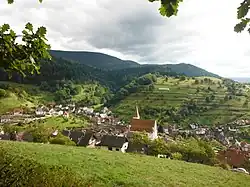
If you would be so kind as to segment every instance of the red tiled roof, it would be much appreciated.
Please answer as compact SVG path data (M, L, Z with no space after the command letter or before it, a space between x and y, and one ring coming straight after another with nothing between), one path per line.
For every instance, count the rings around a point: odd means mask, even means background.
M146 120L136 119L132 119L131 124L131 125L130 131L140 131L153 132L153 128L155 124L155 120Z
M248 157L247 152L241 151L239 149L229 148L229 149L221 151L219 151L217 157L220 161L225 162L230 165L232 166L239 167L243 165L246 161Z

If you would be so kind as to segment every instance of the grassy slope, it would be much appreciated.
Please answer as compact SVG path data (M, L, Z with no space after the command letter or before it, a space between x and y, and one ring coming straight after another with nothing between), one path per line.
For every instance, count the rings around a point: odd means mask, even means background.
M31 126L35 126L42 127L46 129L55 129L62 130L66 128L79 127L86 127L87 125L88 124L86 119L78 117L71 115L70 116L68 120L66 120L60 116L56 117L52 117L39 121L32 122L32 123L28 125L23 127L24 128L28 128L31 124Z
M0 98L0 114L2 114L14 108L20 107L23 106L33 107L38 105L38 104L50 102L54 100L54 98L53 93L42 91L37 86L26 84L19 84L17 83L0 81L0 84L7 84L9 85L11 89L8 89L8 96L4 98ZM94 95L94 91L97 85L95 84L79 84L77 85L80 89L80 93L74 96L73 96L72 100L73 102L77 102L88 98L94 98L97 102L101 102L99 97L95 96L92 95ZM17 89L22 92L23 90L27 93L21 97L18 93L17 93L12 89Z
M10 82L6 82L0 81L0 84L7 84L11 87L10 90L7 90L8 96L0 99L0 114L2 114L14 108L24 106L32 107L38 105L39 103L50 102L48 101L53 101L53 96L52 94L48 92L44 92L40 90L39 89L38 87L31 85L14 83ZM18 89L18 93L20 91L25 91L25 94L21 96L16 92L12 89Z
M163 78L159 78L155 87L156 87L154 91L143 91L132 94L122 101L116 106L114 107L114 111L116 112L126 119L130 118L134 115L135 111L135 103L137 102L141 109L149 107L160 107L164 109L168 109L172 107L179 108L183 104L185 100L190 99L195 99L200 106L207 107L209 108L209 110L198 115L193 115L186 118L186 122L197 122L202 124L223 123L228 122L237 118L245 116L249 116L250 113L248 109L241 107L246 99L244 96L238 96L232 100L224 102L224 98L227 92L226 87L219 88L218 86L218 82L223 82L219 79L215 78L211 78L216 84L211 85L207 83L199 84L195 85L193 80L191 79L183 81L178 81L178 79L169 78L169 79L166 83ZM211 96L212 92L208 93L207 88L210 86L213 91L214 89L215 100L210 102L211 103L206 103L205 98L207 96ZM204 90L200 89L200 93L196 93L197 87L204 88ZM165 90L159 90L159 88L169 88L169 91ZM201 77L197 79L204 79L204 77ZM213 104L217 104L217 106L213 106Z
M250 182L250 177L243 174L235 173L218 168L202 165L164 159L160 159L152 157L146 156L123 154L119 152L110 152L102 150L91 149L79 147L73 147L54 145L49 145L29 143L24 143L0 141L0 150L5 151L14 156L19 154L27 159L32 159L46 167L57 166L69 167L74 173L79 175L82 179L84 181L88 180L89 186L172 186L190 186L194 187L207 186L248 186Z

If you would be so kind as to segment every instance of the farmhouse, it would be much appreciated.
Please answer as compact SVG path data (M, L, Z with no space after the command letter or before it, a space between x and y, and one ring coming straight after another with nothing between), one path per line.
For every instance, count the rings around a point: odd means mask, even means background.
M110 150L112 151L114 148L116 151L120 151L124 153L125 153L128 148L128 141L126 137L117 136L109 135L103 135L100 142L96 144L96 146L105 147L107 147L109 151Z

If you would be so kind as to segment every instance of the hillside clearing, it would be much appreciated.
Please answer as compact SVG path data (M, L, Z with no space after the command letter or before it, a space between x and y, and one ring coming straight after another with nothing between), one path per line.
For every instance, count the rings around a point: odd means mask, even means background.
M119 152L112 152L101 150L91 149L79 147L73 147L56 145L40 144L16 142L0 141L0 149L2 153L7 154L13 157L18 156L34 161L46 167L58 166L62 169L66 167L83 181L88 181L88 186L172 186L198 186L240 186L244 187L249 185L250 181L250 177L239 173L235 173L218 168L202 165L164 159L159 159L154 157L135 155L123 154Z

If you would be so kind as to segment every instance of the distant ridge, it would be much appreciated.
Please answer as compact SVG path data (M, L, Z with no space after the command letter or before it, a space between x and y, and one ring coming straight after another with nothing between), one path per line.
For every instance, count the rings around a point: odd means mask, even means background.
M212 77L221 78L220 76L213 73L207 71L203 69L190 64L185 63L173 64L166 64L162 65L156 64L146 64L142 65L134 61L128 60L123 60L116 57L101 53L97 52L81 51L69 51L51 50L50 52L52 56L54 56L58 58L63 58L67 60L76 61L89 66L98 68L102 70L114 71L118 70L122 70L132 68L136 70L138 67L138 71L141 71L141 68L146 68L150 71L147 72L168 72L170 71L175 72L179 74L184 74L187 76L205 76Z
M229 78L231 79L238 82L243 83L250 83L250 77L235 77L233 78Z
M101 68L99 69L116 70L125 68L129 68L141 66L139 64L133 61L126 60L122 60L116 57L115 57L105 54L97 52L79 51L67 51L51 50L50 53L54 56L63 58L67 60L71 60L75 61L94 67Z

